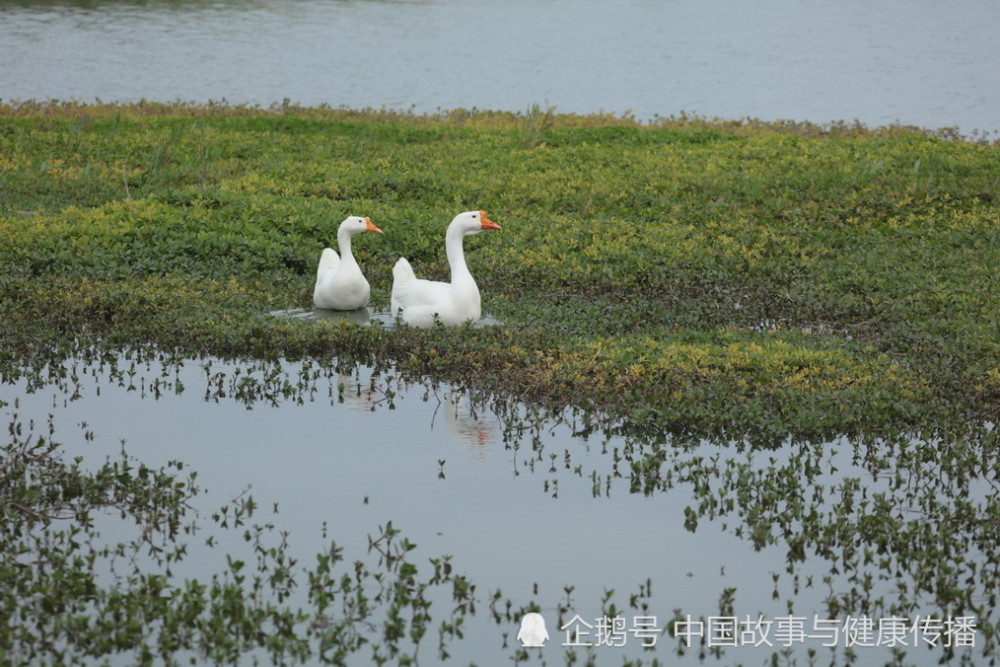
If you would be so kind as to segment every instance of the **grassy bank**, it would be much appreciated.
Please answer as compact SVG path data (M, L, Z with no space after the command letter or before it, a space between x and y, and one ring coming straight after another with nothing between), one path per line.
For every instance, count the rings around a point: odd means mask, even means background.
M771 597L792 612L843 617L975 618L977 645L893 652L892 664L930 660L966 664L997 660L998 431L971 426L995 420L1000 401L998 146L910 129L668 120L651 127L622 118L455 112L435 117L328 109L22 104L0 107L0 378L72 403L88 377L156 395L181 390L176 368L193 355L237 356L245 367L206 376L206 400L285 401L346 391L340 373L356 362L392 368L375 392L390 397L395 377L430 377L460 383L504 424L504 445L553 497L558 482L591 486L595 501L616 502L620 494L672 495L660 524L666 551L681 531L718 530L740 537L754 552L780 545ZM59 664L131 657L136 664L249 663L410 664L444 658L477 616L495 623L505 659L529 660L507 634L524 612L573 606L540 593L512 598L465 578L461 553L429 558L387 521L370 536L366 558L352 561L336 543L307 562L291 562L286 532L250 495L239 495L206 517L197 472L178 460L159 467L122 455L90 470L62 444L96 437L84 421L77 432L23 411L16 397L5 405L9 439L0 454L0 554L0 664ZM456 211L483 207L505 229L466 240L467 258L497 326L420 330L274 317L271 311L310 307L315 263L345 215L367 215L387 233L358 239L353 247L373 287L373 309L388 308L392 263L405 254L423 275L446 278L442 231ZM569 408L575 432L606 426L634 435L607 444L591 472L574 452L545 448L546 409ZM226 551L224 570L198 581L179 579L171 570L202 542ZM718 595L721 617L764 604L721 575L702 584ZM136 525L136 536L109 549L94 518L110 513ZM605 594L601 609L648 612L653 581L647 579L625 608ZM296 378L268 359L320 358ZM668 636L675 620L662 617L666 661L689 650ZM862 664L852 648L836 648L830 664ZM669 581L657 581L662 609L675 609ZM678 440L707 436L715 441L686 449ZM823 598L822 610L800 597L800 589ZM229 531L250 546L230 553ZM790 436L818 440L770 447ZM110 567L116 579L107 586L97 574Z
M454 112L436 117L338 110L21 104L0 106L0 301L3 357L9 362L99 341L109 346L155 345L194 354L273 357L334 356L475 383L506 396L550 405L598 408L624 427L643 431L774 438L909 429L948 428L995 414L1000 405L1000 287L998 281L1000 148L911 130L666 120L654 127L619 118L561 116L536 110L523 114ZM405 255L424 276L446 277L442 230L455 212L483 207L505 230L467 240L468 260L483 293L484 309L504 323L494 328L419 331L284 320L267 315L271 310L309 306L315 263L344 216L368 215L387 233L357 241L354 249L373 287L373 308L387 308L393 262Z

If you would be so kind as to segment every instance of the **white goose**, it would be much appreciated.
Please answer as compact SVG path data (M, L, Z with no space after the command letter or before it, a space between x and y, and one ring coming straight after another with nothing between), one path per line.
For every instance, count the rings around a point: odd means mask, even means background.
M368 304L370 296L370 287L351 251L351 238L354 234L362 232L383 232L367 217L352 216L345 219L339 226L337 237L341 256L331 248L323 249L317 271L317 278L313 296L314 305L318 308L323 309L348 311L363 308Z
M424 327L433 325L436 316L441 323L449 326L478 321L481 315L481 300L478 287L465 262L463 244L464 237L492 229L502 229L499 225L489 220L485 212L480 210L461 213L452 220L446 232L446 249L451 275L451 282L442 282L417 279L413 270L406 258L399 258L393 269L393 285L391 297L391 311L393 315L400 314L404 322L412 326Z

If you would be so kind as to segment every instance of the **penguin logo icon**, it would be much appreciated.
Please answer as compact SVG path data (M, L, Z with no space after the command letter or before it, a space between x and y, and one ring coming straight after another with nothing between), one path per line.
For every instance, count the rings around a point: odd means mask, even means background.
M540 614L532 612L525 614L522 620L520 628L516 639L521 642L523 647L542 647L549 638L544 619Z

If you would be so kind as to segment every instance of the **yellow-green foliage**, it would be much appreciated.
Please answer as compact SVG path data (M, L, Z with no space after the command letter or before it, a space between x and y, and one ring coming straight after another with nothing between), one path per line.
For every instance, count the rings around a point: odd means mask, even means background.
M812 433L897 424L917 428L988 414L1000 405L998 250L998 147L899 128L788 126L675 119L644 126L628 118L457 112L431 116L327 109L45 105L0 107L0 260L4 340L19 348L84 336L127 346L152 342L193 352L278 356L318 354L400 363L411 371L475 378L515 397L561 405L584 404L653 428ZM504 322L496 329L412 332L281 321L266 314L276 308L308 307L315 261L345 215L368 215L387 233L354 244L373 289L373 308L387 307L393 261L405 255L428 277L446 278L442 231L455 212L483 207L504 229L467 240L468 260L480 284L486 310Z

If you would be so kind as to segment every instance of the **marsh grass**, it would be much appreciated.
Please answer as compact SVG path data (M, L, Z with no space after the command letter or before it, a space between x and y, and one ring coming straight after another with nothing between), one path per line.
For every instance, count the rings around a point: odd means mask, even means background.
M2 285L7 337L72 339L82 332L120 344L150 343L202 353L262 356L340 355L392 359L420 372L474 373L519 396L562 406L586 401L623 416L641 408L653 426L812 436L869 428L918 428L993 415L1000 401L996 271L998 263L997 147L896 128L826 127L668 119L651 126L620 118L564 116L534 108L524 115L458 112L432 117L285 107L273 110L145 105L114 107L21 104L3 106L0 223L4 232ZM467 251L489 310L506 323L502 331L404 333L297 327L263 317L270 310L308 306L311 273L320 249L331 241L336 221L353 211L369 215L387 226L384 243L356 250L373 286L373 307L386 306L393 261L404 254L434 278L446 277L440 230L455 211L482 206L504 224L504 233L471 240Z
M755 545L786 544L791 578L808 553L854 569L861 583L829 601L831 614L874 605L863 574L903 572L942 609L978 611L991 653L996 641L995 597L970 599L961 588L995 590L997 572L961 555L975 549L997 563L996 437L992 427L1000 405L998 145L914 129L669 119L645 126L627 118L566 116L535 108L524 114L455 111L434 116L290 107L259 109L159 105L105 106L23 103L0 106L0 371L8 380L89 350L145 349L171 355L275 360L305 358L389 368L407 378L446 380L473 388L495 406L526 405L537 415L580 414L584 429L626 435L633 444L614 464L632 492L653 494L690 484L689 531L702 519L723 517ZM431 278L447 276L441 230L455 212L482 207L505 229L467 241L468 260L497 327L416 330L270 317L272 311L309 307L315 261L346 214L368 215L386 232L379 244L354 249L372 284L373 308L387 307L392 263L404 254ZM845 437L878 476L897 470L898 483L873 498L852 484L807 487L820 456L809 443ZM679 456L677 448L706 438L760 451L803 442L801 456L768 468ZM919 508L914 518L879 524L865 516L900 506ZM962 503L962 491L975 478L995 489L977 506ZM824 517L799 500L811 492L840 498ZM409 606L424 633L422 600L386 601L391 610ZM207 655L224 662L242 649L213 643ZM907 592L884 608L902 613L915 609ZM613 485L594 473L595 496ZM293 641L282 656L309 652ZM32 513L14 513L4 521L31 521ZM51 467L54 482L75 473Z

